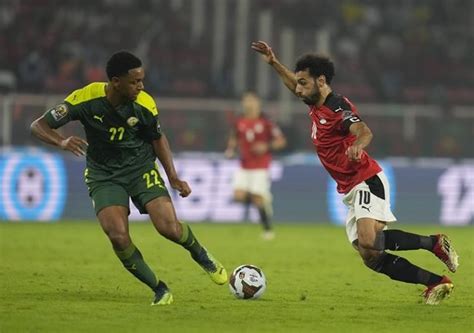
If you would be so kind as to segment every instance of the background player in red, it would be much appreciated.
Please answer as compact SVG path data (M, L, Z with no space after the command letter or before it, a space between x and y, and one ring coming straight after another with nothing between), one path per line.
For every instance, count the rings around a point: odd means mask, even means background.
M233 183L234 193L234 200L244 203L252 203L258 209L262 225L264 229L263 239L272 239L274 235L270 221L272 213L272 198L270 190L271 184L269 169L272 158L272 151L280 150L286 146L286 139L278 127L261 113L261 100L255 93L247 92L242 97L242 101L243 115L237 118L235 122L230 135L225 153L226 157L231 158L235 156L237 147L240 152L240 168L235 174Z
M349 209L346 225L347 236L362 258L366 266L375 271L387 275L392 279L409 283L422 284L428 287L424 292L425 304L437 304L451 293L454 286L449 278L432 273L414 265L405 259L384 251L410 250L423 249L430 251L443 261L451 271L455 272L458 266L458 257L446 235L422 236L398 230L386 230L387 223L397 221L390 209L389 185L380 165L364 151L374 137L368 126L361 120L355 107L347 98L332 91L330 84L335 72L334 65L329 58L314 54L307 54L298 58L294 73L280 63L271 48L264 42L253 42L251 48L263 55L263 59L275 69L286 86L298 97L311 108L309 113L312 123L311 138L322 164L337 183L337 190L344 195L344 202Z

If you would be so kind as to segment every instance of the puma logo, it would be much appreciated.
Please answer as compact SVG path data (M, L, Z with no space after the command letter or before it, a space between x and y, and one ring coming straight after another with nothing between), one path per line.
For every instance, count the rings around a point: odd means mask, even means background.
M126 268L129 270L136 270L137 268L136 269L136 264L133 264L129 267Z
M93 118L98 120L102 123L103 123L103 119L104 115L101 116L103 117L97 116L99 115L94 115Z
M366 209L369 213L370 211L370 207L365 206L361 206L361 208Z

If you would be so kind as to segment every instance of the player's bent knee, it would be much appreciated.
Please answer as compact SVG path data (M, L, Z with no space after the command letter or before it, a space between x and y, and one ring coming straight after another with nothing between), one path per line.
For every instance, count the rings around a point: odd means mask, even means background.
M263 207L264 203L263 197L259 195L252 195L251 198L253 204L258 207Z
M131 239L128 233L115 232L111 232L107 234L107 235L115 249L122 250L126 249L131 243Z
M359 249L361 247L365 249L373 249L374 245L374 239L368 235L362 234L358 234L358 245Z
M179 224L176 220L176 223L166 223L165 225L161 226L158 228L158 232L164 237L172 241L177 242L178 242L181 237L181 229L179 228Z
M246 202L247 200L247 194L246 192L236 191L234 194L233 198L235 201L242 202Z
M368 254L364 256L361 254L364 264L369 268L377 272L380 272L384 263L385 253L383 252L380 253L376 253Z

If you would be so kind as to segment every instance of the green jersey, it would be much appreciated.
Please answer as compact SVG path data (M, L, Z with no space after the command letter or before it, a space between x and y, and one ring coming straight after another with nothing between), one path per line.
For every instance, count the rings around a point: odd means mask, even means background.
M73 92L60 104L46 112L45 117L50 127L56 129L73 120L79 120L83 125L88 143L87 152L87 168L97 174L102 174L105 180L136 171L145 164L154 162L156 158L152 145L152 140L161 138L161 131L158 116L158 110L152 97L144 91L140 92L136 100L115 107L107 100L105 90L107 83L95 82Z

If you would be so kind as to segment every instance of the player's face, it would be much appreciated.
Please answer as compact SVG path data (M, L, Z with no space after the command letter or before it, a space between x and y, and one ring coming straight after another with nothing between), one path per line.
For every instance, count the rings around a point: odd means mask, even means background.
M258 117L260 113L261 109L261 105L260 100L255 94L250 93L243 95L242 99L241 104L242 102L242 107L246 116L253 117Z
M143 68L140 67L129 70L128 74L122 76L118 78L113 78L113 83L114 87L124 99L134 101L137 97L140 92L144 89L143 81L145 76Z
M308 69L304 71L300 71L295 73L297 82L297 85L295 91L296 95L307 105L315 105L319 100L321 96L320 90L318 85L318 81L311 76Z

